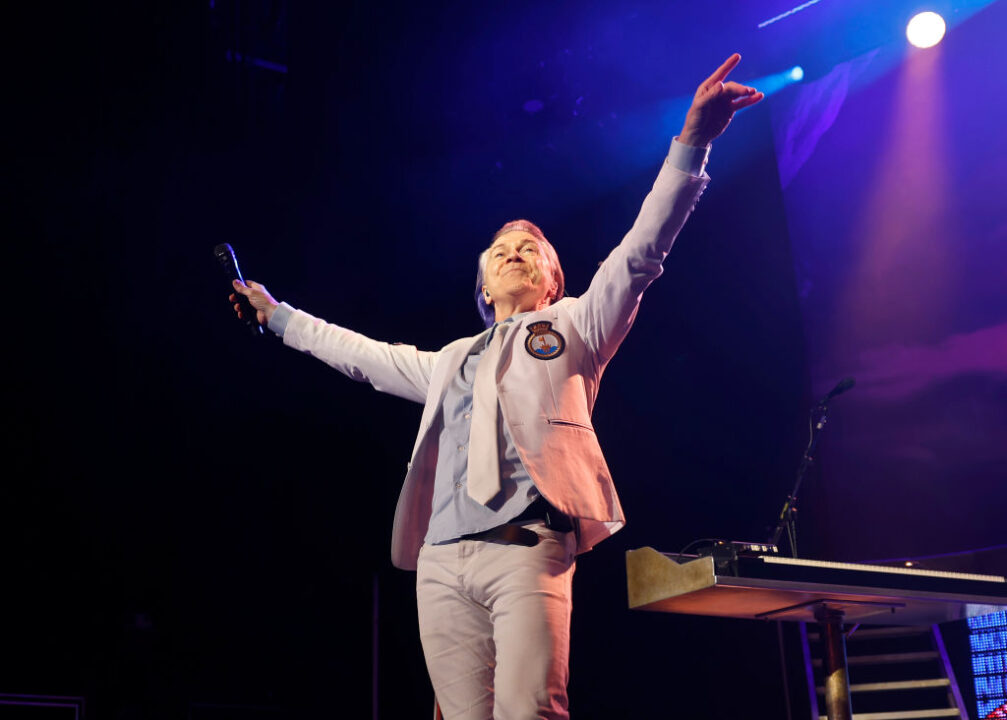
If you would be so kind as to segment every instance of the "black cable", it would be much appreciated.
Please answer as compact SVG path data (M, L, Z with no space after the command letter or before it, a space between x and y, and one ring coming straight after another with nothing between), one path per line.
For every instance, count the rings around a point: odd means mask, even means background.
M691 547L700 543L709 542L712 546L719 542L723 542L723 539L705 538L700 538L690 542L679 551L675 556L677 562L681 563L681 556Z

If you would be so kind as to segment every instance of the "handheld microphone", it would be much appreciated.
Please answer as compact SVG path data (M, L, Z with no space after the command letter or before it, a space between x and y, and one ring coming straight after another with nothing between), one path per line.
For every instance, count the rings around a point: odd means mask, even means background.
M228 243L221 243L214 247L214 253L228 279L232 280L236 279L244 283L233 249ZM247 297L231 288L234 293L241 308L242 320L253 336L263 336L263 330L257 319L257 312L251 305Z
M820 406L826 404L833 398L850 390L855 384L855 379L852 377L848 377L839 381L836 386L823 397L818 403Z

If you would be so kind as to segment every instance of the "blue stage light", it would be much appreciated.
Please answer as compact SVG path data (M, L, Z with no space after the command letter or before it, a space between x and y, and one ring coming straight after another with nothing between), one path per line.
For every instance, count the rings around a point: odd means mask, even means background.
M800 66L794 66L790 68L774 74L751 79L744 80L744 84L751 85L764 93L768 96L780 91L787 86L801 81L804 77L804 69Z
M921 48L929 48L939 43L945 34L946 26L944 19L937 13L927 11L917 14L909 21L906 31L907 38L912 45Z

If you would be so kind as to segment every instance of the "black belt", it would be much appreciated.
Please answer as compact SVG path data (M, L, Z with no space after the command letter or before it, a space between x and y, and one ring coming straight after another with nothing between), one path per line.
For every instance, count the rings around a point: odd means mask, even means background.
M544 522L547 527L558 532L569 532L575 529L572 519L559 511L543 498L539 497L527 508L506 524L495 527L488 530L461 536L461 540L481 540L489 542L498 542L533 547L539 542L539 535L533 531L518 524L525 522L538 520Z
M519 522L531 520L542 520L550 529L560 532L571 532L574 528L573 520L568 516L559 511L541 496L510 522Z
M483 531L460 536L460 540L477 540L507 544L515 544L533 548L540 540L539 535L532 530L516 524L506 524Z

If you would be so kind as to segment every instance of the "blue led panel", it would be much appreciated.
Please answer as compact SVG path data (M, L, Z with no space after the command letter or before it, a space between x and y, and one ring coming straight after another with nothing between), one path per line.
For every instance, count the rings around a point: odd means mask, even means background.
M1007 612L999 612L968 619L973 673L977 704L977 713L979 718L1007 718Z

